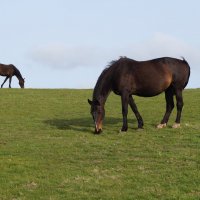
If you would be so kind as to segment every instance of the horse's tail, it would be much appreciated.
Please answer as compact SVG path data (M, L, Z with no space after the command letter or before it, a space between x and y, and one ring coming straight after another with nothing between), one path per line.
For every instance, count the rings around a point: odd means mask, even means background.
M183 60L182 60L186 65L188 69L188 76L184 86L184 89L187 85L190 77L190 67L188 63L185 59L186 58L182 57Z

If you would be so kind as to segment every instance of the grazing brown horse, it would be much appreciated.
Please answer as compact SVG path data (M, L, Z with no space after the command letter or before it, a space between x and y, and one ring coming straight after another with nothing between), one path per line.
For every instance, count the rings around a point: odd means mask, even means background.
M143 61L139 62L122 56L119 60L111 62L110 66L103 71L98 79L95 87L93 93L93 99L92 101L88 99L88 102L91 106L91 112L95 125L95 132L99 134L102 130L102 126L103 120L105 113L104 106L107 98L110 92L112 91L116 94L121 96L122 105L123 125L120 131L127 131L128 127L127 122L128 104L129 104L137 119L138 123L138 128L143 128L143 120L139 112L132 96L135 95L145 97L150 97L155 96L165 91L166 107L166 111L163 118L157 128L161 128L165 127L168 121L170 115L174 107L174 103L173 96L176 96L177 115L173 128L176 128L180 126L180 121L183 104L182 90L186 87L188 82L190 74L190 67L185 59L181 60L173 58L165 57L151 60L147 61Z
M15 76L18 78L20 87L23 88L24 88L24 83L25 81L20 72L14 65L10 64L11 65L0 64L0 75L2 76L6 76L5 80L4 81L1 86L1 88L2 88L5 82L9 79L9 88L11 88L11 85L12 77Z

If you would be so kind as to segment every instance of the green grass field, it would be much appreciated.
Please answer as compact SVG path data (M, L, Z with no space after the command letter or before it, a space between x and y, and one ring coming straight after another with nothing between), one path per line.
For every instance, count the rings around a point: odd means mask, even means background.
M127 133L119 133L122 123L120 96L110 95L106 104L106 117L104 123L104 132L100 135L93 135L93 124L87 99L92 97L92 90L80 90L8 89L0 89L0 96L0 200L49 200L72 199L88 200L92 199L105 200L117 199L121 200L162 199L200 199L200 105L200 89L193 89L184 91L184 105L181 128L177 129L171 128L175 118L176 110L172 114L167 128L160 130L155 128L163 116L165 109L164 94L153 98L146 98L134 97L145 123L144 130L138 131L135 117L129 108L129 129Z

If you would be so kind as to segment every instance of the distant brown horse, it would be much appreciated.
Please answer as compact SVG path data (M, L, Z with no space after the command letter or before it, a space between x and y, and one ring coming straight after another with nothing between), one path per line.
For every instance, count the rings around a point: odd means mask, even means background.
M2 88L5 82L9 79L9 88L11 88L11 85L12 77L15 76L18 78L20 87L23 88L24 88L24 83L25 81L20 72L14 65L10 64L11 65L0 64L0 75L2 76L6 76L5 80L4 81L1 86L1 88Z
M152 60L139 62L122 56L119 60L111 62L110 66L103 71L98 79L95 87L93 93L93 99L91 102L88 98L88 101L91 106L91 112L95 125L95 132L99 134L102 130L102 126L103 120L105 113L104 106L107 98L110 92L112 91L116 94L121 96L122 105L123 125L120 131L127 131L128 127L127 122L128 104L129 104L137 119L138 123L138 128L143 128L143 120L139 112L132 96L135 95L145 97L150 97L155 96L165 91L166 107L166 111L164 116L157 128L161 128L165 127L168 121L170 114L174 107L174 103L173 96L176 95L177 107L177 114L176 118L175 123L172 127L176 128L180 126L180 121L183 104L182 90L186 87L188 82L190 74L190 67L185 59L181 60L173 58L165 57Z

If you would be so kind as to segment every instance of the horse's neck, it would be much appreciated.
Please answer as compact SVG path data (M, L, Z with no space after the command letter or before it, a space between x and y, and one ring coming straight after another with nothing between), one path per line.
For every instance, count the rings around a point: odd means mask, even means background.
M93 100L98 100L102 106L103 105L104 105L111 91L111 85L108 80L104 81L103 81L99 84L97 84L94 90L93 96Z
M19 79L17 80L22 80L23 79L21 75L22 74L15 74L15 76Z
M23 79L21 74L17 68L15 66L15 75L18 79L19 80Z

